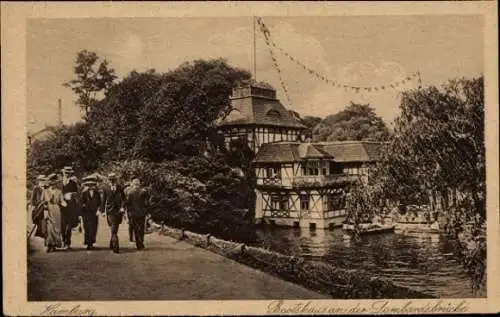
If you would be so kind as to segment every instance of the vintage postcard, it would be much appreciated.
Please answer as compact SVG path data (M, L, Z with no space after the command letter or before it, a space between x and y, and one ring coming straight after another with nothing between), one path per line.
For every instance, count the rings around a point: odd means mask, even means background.
M5 315L44 316L363 314L489 313L500 312L500 251L498 105L498 22L496 2L372 2L258 2L2 3L2 71L3 305Z

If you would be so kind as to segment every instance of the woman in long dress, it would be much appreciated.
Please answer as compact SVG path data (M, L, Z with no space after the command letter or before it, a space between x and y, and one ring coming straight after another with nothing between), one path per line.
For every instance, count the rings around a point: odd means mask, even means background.
M61 214L61 206L65 207L67 205L63 197L61 190L55 187L57 180L53 178L49 180L49 187L43 192L42 199L45 203L44 217L45 227L45 245L47 249L47 252L51 252L58 248L62 247Z
M43 228L43 210L41 210L42 196L46 186L45 182L47 178L43 175L39 175L37 178L38 183L33 190L32 195L30 200L31 210L31 215L33 224L36 225L35 236L43 238L44 237Z

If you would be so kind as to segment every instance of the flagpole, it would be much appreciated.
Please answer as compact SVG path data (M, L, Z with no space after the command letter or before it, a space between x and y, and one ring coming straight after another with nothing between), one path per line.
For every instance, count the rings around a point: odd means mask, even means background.
M255 16L252 17L253 31L253 76L255 81L257 81L256 61L256 35L255 20Z

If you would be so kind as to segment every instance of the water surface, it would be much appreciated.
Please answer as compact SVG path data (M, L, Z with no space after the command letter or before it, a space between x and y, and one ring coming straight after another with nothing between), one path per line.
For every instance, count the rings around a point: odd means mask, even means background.
M301 229L263 228L258 230L258 245L281 253L324 261L340 267L352 269L362 269L372 273L376 276L387 278L393 282L413 289L444 298L460 298L483 297L487 295L483 292L474 294L471 288L471 279L464 270L446 237L435 234L406 234L392 233L363 236L359 242L346 238L341 229L312 231Z

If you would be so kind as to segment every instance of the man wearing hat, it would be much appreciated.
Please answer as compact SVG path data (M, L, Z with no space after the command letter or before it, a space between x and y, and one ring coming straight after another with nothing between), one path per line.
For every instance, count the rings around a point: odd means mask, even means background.
M127 219L128 227L129 238L130 242L134 242L134 232L132 220L130 213L130 212L127 208L125 215ZM124 192L126 197L128 197L128 192L131 188L131 181L125 183L125 185Z
M109 183L104 186L103 193L104 212L106 215L108 224L111 230L110 249L112 249L114 253L119 253L119 247L118 230L123 218L124 211L125 197L124 191L122 186L117 183L117 175L111 172L108 176Z
M38 175L36 179L37 183L33 189L30 201L31 216L33 224L37 226L36 227L35 236L44 238L42 227L43 215L43 211L41 208L43 190L46 188L46 175Z
M87 177L83 179L85 185L88 189L82 193L82 215L84 231L84 244L87 245L87 249L90 250L94 248L92 244L96 243L97 230L98 226L98 216L99 210L102 204L101 196L97 188L96 178L91 177Z
M130 216L129 222L131 219L134 232L135 240L137 249L140 250L145 249L144 242L145 224L147 211L146 208L149 201L149 196L146 190L143 188L141 186L140 180L137 178L132 181L132 185L130 189L127 194L127 199L126 206Z
M67 166L62 169L63 180L62 193L67 205L62 211L62 230L63 244L68 250L71 246L71 241L72 229L78 225L78 219L80 212L80 204L77 196L78 192L78 187L76 179L72 167Z

